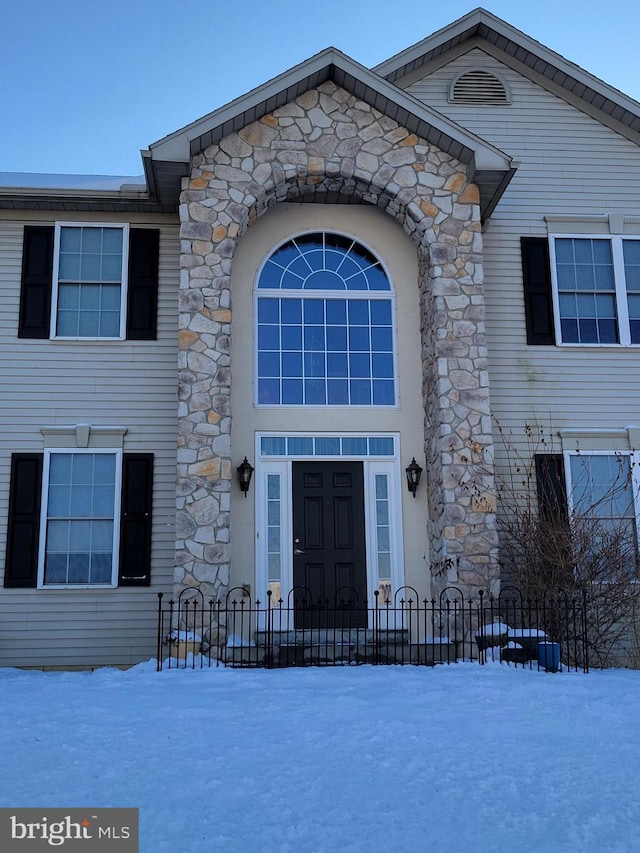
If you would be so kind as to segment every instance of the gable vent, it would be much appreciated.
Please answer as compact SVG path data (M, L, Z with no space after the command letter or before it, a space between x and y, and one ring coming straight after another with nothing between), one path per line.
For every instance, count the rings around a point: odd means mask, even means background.
M465 72L458 76L452 83L449 94L449 101L454 103L489 104L510 104L510 98L505 85L498 77L491 73L480 69L474 69Z

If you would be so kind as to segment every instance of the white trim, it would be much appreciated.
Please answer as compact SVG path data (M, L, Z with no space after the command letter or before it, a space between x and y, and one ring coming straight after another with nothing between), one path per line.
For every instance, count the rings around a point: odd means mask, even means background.
M54 235L53 265L50 328L50 339L62 341L117 341L126 339L126 318L128 283L128 266L130 227L129 223L109 222L56 221ZM120 289L120 322L119 335L115 337L85 336L65 336L57 335L57 317L59 282L60 236L62 227L121 229L123 233L122 242L122 259ZM98 285L103 282L90 282Z
M550 270L552 286L552 295L556 345L563 347L594 348L640 348L640 343L632 343L628 310L626 279L622 244L624 240L640 241L640 235L603 233L564 233L554 232L548 234ZM607 240L611 246L616 312L619 342L592 343L566 342L562 341L561 318L559 304L559 292L557 276L556 249L556 239ZM588 294L593 291L584 291Z
M398 455L393 459L367 459L364 466L365 482L365 520L367 551L367 591L370 608L375 604L375 593L379 588L379 576L376 531L377 526L375 480L377 474L387 475L391 569L390 582L393 593L404 585L404 570L402 524L401 473Z
M39 540L37 582L37 589L91 589L116 588L118 579L121 502L122 476L122 464L123 452L118 448L45 448L44 453ZM48 500L50 461L53 454L77 455L82 454L110 454L116 457L114 492L114 504L112 554L112 579L110 584L44 584L44 564L48 515Z
M396 288L390 272L377 250L359 237L347 231L316 227L303 230L287 236L268 249L258 266L253 285L252 329L253 343L253 399L255 407L261 409L303 409L316 408L320 411L335 409L390 410L399 409L400 403ZM287 404L259 403L258 398L258 302L259 298L280 299L309 299L330 300L347 299L391 301L391 322L394 395L394 403L389 405L363 404ZM332 234L352 240L356 244L361 245L377 260L389 283L389 290L294 290L286 288L269 288L259 289L258 284L263 270L269 260L280 248L293 240L312 234ZM371 376L371 384L377 377ZM326 358L327 351L325 346L324 354Z
M357 461L363 464L367 594L370 608L375 600L374 593L378 588L375 488L375 474L387 474L389 509L389 524L391 567L391 584L394 591L404 585L404 561L402 515L402 475L400 463L400 442L398 433L358 433L357 437L370 438L393 438L395 455L386 457L355 455L330 456L301 454L277 456L261 456L261 441L263 437L281 436L283 433L255 432L255 453L256 465L254 499L255 503L255 569L256 599L266 603L268 586L267 515L267 475L276 473L281 477L281 590L284 597L293 586L292 533L293 516L292 465L294 461L320 461L324 462ZM323 437L332 438L355 437L355 433L295 433L296 437Z
M256 539L255 568L256 597L266 607L268 584L268 524L267 477L271 474L280 475L280 494L281 516L280 536L281 552L281 571L280 580L282 593L286 594L293 585L291 548L285 548L285 543L292 542L292 506L291 483L291 465L287 460L264 458L257 462L255 495Z
M640 552L640 451L630 450L591 450L587 449L578 451L572 450L563 451L564 470L567 501L567 505L570 517L574 514L574 506L571 469L571 457L597 456L618 457L624 456L629 458L633 503L636 527L636 534L637 544Z

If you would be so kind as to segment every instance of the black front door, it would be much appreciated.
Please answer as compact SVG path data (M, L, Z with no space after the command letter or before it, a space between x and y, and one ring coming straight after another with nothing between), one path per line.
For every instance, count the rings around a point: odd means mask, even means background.
M364 479L362 462L327 462L293 462L293 576L296 604L295 627L361 627L367 624L364 604L367 593L364 506Z

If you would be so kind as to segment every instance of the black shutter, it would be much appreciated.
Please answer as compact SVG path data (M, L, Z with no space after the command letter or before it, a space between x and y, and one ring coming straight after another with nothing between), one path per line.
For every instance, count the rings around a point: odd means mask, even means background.
M6 556L4 578L4 586L17 588L37 587L37 571L43 464L43 454L12 454Z
M127 338L134 340L155 340L157 336L158 267L159 263L159 229L142 229L130 228L128 286L127 329Z
M25 226L24 231L20 307L18 337L48 339L50 335L50 320L53 260L54 226Z
M535 467L539 508L541 517L549 519L568 519L568 511L564 465L564 460L562 454L535 454Z
M527 341L531 345L546 345L555 344L555 339L549 249L547 237L521 237L521 246Z
M146 586L150 585L152 506L153 472L153 454L124 453L123 461L120 543L119 586Z

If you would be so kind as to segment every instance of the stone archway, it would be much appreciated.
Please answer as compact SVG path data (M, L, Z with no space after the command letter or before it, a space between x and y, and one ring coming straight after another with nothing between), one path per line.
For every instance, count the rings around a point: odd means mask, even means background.
M481 237L477 187L467 182L467 167L329 81L195 155L181 195L181 254L177 514L176 587L197 586L216 599L229 588L229 512L232 481L230 399L232 376L229 353L232 322L231 265L237 242L247 227L273 205L311 194L319 200L341 201L350 197L379 207L401 224L412 240L419 255L423 380L432 572L437 584L456 581L468 591L496 584L498 576L492 446L484 320Z

